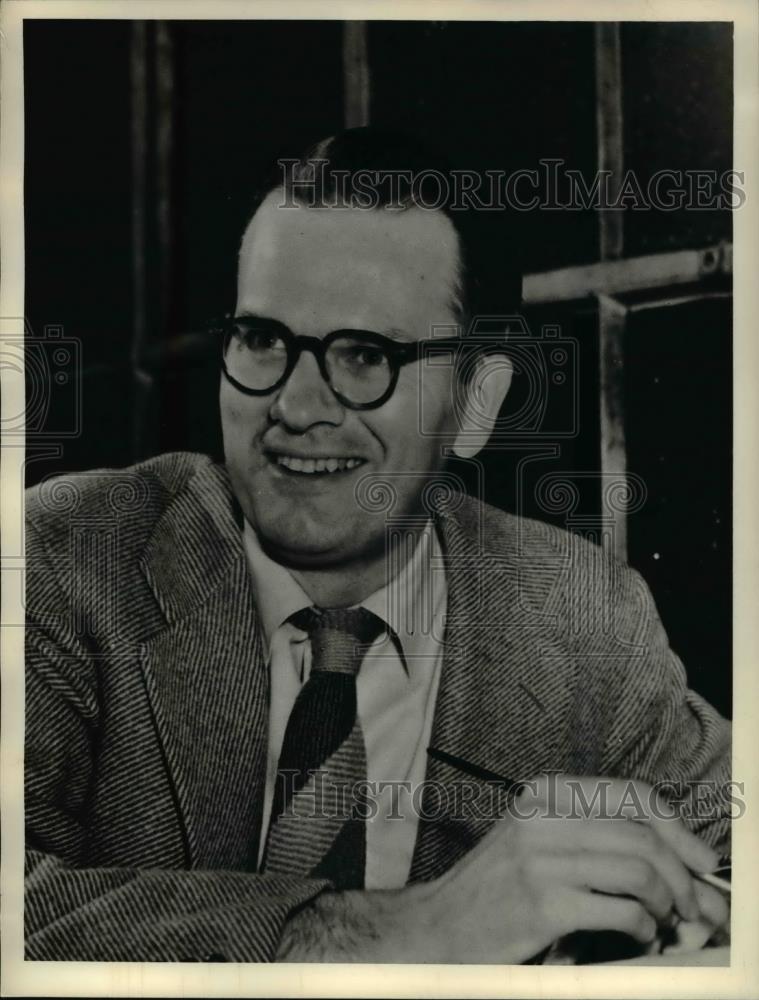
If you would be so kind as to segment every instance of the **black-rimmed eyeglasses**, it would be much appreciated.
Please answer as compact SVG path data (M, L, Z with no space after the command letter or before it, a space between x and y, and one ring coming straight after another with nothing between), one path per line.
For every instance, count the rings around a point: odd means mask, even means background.
M379 407L389 399L396 386L400 368L440 349L448 353L462 349L466 342L459 337L447 338L435 337L409 343L400 343L376 332L350 329L335 330L320 338L295 334L283 324L275 320L244 316L227 318L214 326L223 336L222 369L227 380L242 393L254 396L268 395L285 383L295 368L303 350L311 351L316 359L321 375L341 404L352 409L361 410Z

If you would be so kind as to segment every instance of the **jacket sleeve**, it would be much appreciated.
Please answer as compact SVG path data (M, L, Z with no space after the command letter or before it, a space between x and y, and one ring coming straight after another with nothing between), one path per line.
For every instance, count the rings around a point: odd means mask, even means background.
M223 871L186 870L180 855L167 868L94 867L87 857L87 805L97 767L99 703L95 661L67 623L70 615L57 615L65 596L39 549L29 570L35 595L34 608L27 611L26 676L25 817L26 823L25 958L32 960L182 961L273 961L284 924L290 915L329 885L324 881ZM28 534L27 554L36 546Z
M273 961L284 924L291 913L316 895L326 883L277 877L213 871L138 870L123 868L71 868L49 853L29 849L26 854L25 957L29 960L164 961Z
M606 749L608 763L605 773L643 780L658 787L673 802L685 824L725 856L730 856L730 818L740 813L740 787L731 782L731 725L699 695L688 688L685 668L670 646L650 592L639 573L628 568L617 566L612 634L616 641L616 654L606 666L615 674L613 720ZM629 646L630 655L620 654L620 642Z

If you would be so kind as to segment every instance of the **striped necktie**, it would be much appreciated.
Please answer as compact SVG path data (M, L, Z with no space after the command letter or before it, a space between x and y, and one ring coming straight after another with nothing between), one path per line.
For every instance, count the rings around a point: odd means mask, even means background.
M298 694L287 724L280 756L263 868L264 872L327 878L339 889L363 888L366 851L365 821L358 809L356 784L367 780L366 746L357 713L356 676L368 647L384 628L380 619L365 609L326 609L308 608L291 617L292 623L309 634L313 654L309 679Z

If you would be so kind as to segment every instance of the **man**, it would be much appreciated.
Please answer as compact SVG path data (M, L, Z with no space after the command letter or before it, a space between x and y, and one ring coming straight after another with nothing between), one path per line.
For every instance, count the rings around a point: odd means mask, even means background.
M465 343L468 320L497 301L481 246L474 245L463 214L429 204L413 181L389 193L383 178L426 161L371 130L354 130L322 143L288 177L266 188L242 238L235 319L225 324L220 398L226 467L192 454L164 455L118 474L107 470L42 484L28 498L27 805L27 956L33 959L525 962L574 931L620 931L645 946L677 919L714 929L727 918L723 897L696 876L713 869L726 849L728 809L718 792L728 777L728 724L687 687L641 578L590 545L553 528L506 515L455 493L436 499L429 484L446 485L446 456L474 457L487 441L510 383L506 355ZM692 779L708 782L705 807L680 822L649 787L665 779L688 805ZM378 170L369 204L344 196L365 191L365 167ZM487 772L526 783L494 791ZM459 330L459 339L433 338L433 327Z

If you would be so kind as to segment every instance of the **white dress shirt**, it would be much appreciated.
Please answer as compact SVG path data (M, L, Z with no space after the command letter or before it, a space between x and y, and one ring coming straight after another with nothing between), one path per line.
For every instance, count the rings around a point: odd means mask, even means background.
M399 888L407 882L418 828L418 816L413 806L424 781L433 713L442 661L442 629L447 603L447 588L441 549L435 528L429 521L416 544L408 544L408 557L391 581L359 604L374 613L394 631L398 643L388 634L381 635L366 653L357 676L357 710L366 743L369 787L377 787L378 794L370 796L377 813L366 822L365 888ZM244 540L263 630L270 680L269 732L265 794L259 866L268 827L280 753L288 719L297 696L310 671L311 651L308 636L286 620L297 611L314 604L287 569L271 560L261 548L253 529L245 522ZM406 783L379 790L379 782Z

